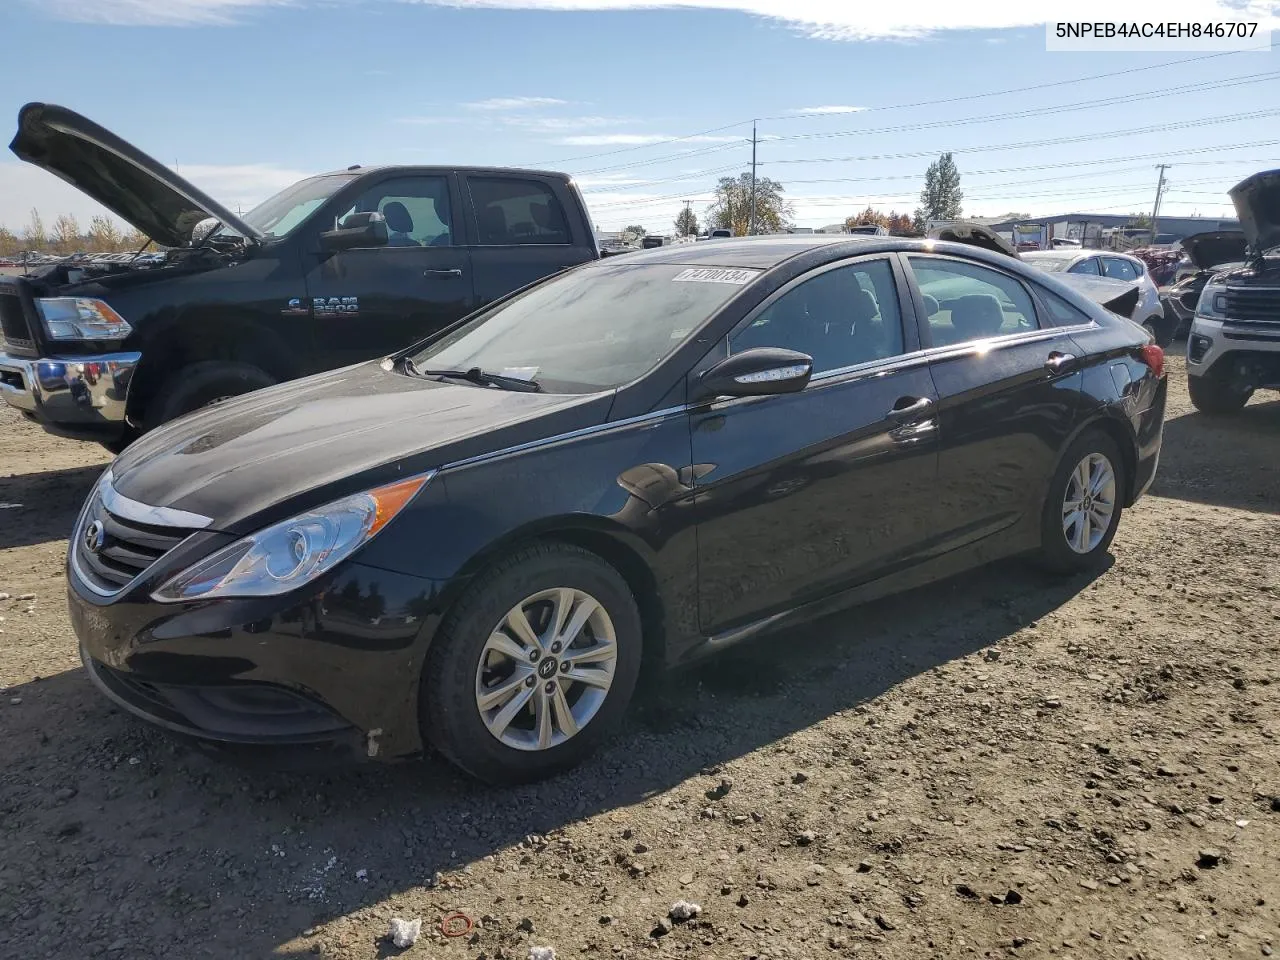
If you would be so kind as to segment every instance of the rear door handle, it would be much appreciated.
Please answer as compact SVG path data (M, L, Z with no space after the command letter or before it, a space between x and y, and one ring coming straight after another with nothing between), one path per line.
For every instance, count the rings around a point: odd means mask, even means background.
M931 415L934 405L933 399L927 397L903 397L898 400L888 414L889 418L900 423L906 423L922 419Z
M1054 351L1049 354L1044 363L1044 367L1052 372L1064 372L1072 368L1075 364L1077 359L1074 354Z
M464 272L459 268L450 268L446 269L428 269L424 271L424 276L438 276L461 277Z

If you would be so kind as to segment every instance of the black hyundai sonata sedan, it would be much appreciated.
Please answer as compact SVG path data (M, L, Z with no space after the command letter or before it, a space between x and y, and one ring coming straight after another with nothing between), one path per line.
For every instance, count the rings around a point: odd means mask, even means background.
M116 704L168 729L224 744L337 745L385 760L435 748L471 774L493 783L527 780L569 767L596 745L625 710L643 662L674 666L784 628L833 610L1012 554L1031 553L1058 572L1085 569L1108 550L1123 511L1151 484L1159 453L1166 393L1162 353L1141 329L1014 258L956 243L799 235L669 247L588 264L525 289L400 354L227 400L152 432L117 459L92 490L71 538L68 560L70 609L88 673Z

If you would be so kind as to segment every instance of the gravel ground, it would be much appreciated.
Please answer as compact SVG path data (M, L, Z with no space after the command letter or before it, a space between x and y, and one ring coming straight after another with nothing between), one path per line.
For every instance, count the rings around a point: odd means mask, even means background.
M63 539L106 456L91 446L50 438L7 412L0 413L0 594L0 871L0 957L413 957L526 960L532 946L553 946L560 956L758 958L1094 957L1185 958L1269 955L1280 934L1280 579L1274 557L1280 533L1280 403L1264 396L1231 422L1213 421L1189 410L1180 360L1171 359L1170 417L1158 485L1123 521L1110 567L1095 577L1051 582L1011 562L849 613L785 639L756 645L644 689L615 743L583 768L552 782L504 792L477 787L437 761L318 774L229 766L112 709L82 675L64 608ZM424 920L419 942L402 951L384 939L391 917ZM470 936L443 938L439 921L454 910L474 919ZM701 904L700 917L662 922L677 899Z

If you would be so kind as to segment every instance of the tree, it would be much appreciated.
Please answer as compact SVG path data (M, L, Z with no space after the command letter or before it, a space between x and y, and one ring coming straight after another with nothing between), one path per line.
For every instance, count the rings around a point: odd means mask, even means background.
M744 236L750 232L751 209L751 173L745 172L736 177L721 177L714 191L715 199L705 215L706 225L709 229L730 229L735 236ZM757 177L755 185L755 233L777 233L785 231L791 224L794 207L783 197L784 187L780 183L768 178Z
M874 225L889 229L889 217L875 210L871 206L867 206L861 213L846 218L845 223L846 230L861 225Z
M0 225L0 256L9 256L17 253L21 250L19 239L13 232Z
M88 233L88 243L89 249L95 252L115 252L119 250L122 238L120 230L110 218L102 215L97 215L91 218Z
M26 249L40 251L47 245L47 238L42 218L36 209L32 207L29 223L24 232L23 239Z
M640 225L631 225L626 227L622 231L622 238L630 242L635 242L647 235L647 229Z
M920 196L920 206L915 212L915 229L923 231L930 220L955 220L961 218L963 194L960 188L960 176L951 152L942 154L926 171L925 184Z
M914 235L918 232L915 229L912 217L908 213L898 214L892 210L887 217L888 222L886 227L892 235L907 236Z
M76 252L80 245L81 240L78 222L73 215L63 214L55 220L50 240L55 250L62 253L71 253Z
M126 251L132 252L137 251L147 244L151 242L147 236L135 228L130 227L125 233L121 239L120 244Z
M676 218L674 224L677 234L681 236L690 236L698 234L698 222L696 216L689 207L685 207L680 212Z

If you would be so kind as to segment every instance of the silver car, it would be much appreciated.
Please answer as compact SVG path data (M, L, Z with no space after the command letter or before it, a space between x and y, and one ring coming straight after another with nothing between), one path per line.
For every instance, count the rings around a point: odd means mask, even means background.
M1132 315L1133 320L1146 328L1160 346L1166 347L1173 341L1175 324L1166 317L1159 291L1142 260L1129 255L1105 251L1064 248L1046 251L1028 251L1021 254L1022 260L1045 271L1104 276L1120 280L1138 282L1140 293L1139 302Z

